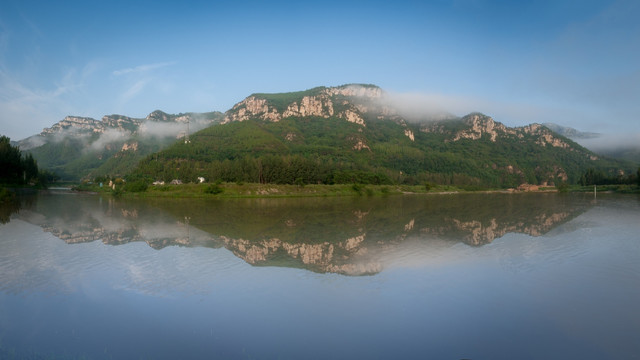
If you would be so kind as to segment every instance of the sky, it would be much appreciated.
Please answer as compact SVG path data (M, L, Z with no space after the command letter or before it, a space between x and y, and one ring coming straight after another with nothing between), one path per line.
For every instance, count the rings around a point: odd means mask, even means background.
M221 1L53 1L6 0L0 1L0 134L18 140L38 133L68 115L96 118L113 113L142 118L158 108L168 113L225 111L251 94L298 91L320 86L335 86L352 83L376 84L389 93L440 108L459 116L477 110L509 126L551 122L585 131L625 135L640 133L640 1L549 0L529 1L453 0L415 1Z

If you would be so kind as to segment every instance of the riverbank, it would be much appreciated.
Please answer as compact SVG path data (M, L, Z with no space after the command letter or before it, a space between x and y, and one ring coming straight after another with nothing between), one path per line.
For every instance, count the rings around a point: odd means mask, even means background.
M376 196L410 194L448 194L471 193L521 193L525 191L510 189L500 189L469 187L460 187L445 185L369 185L357 184L311 185L264 184L250 183L207 183L205 184L156 185L150 185L143 188L136 187L129 191L125 185L117 185L115 189L105 186L101 187L96 184L84 184L72 187L74 191L101 193L129 197L157 197L180 198L249 198L282 197L327 197L350 196ZM634 193L640 193L640 189L634 185L611 185L597 187L597 192ZM571 186L563 188L560 192L593 192L593 186ZM554 187L543 187L533 191L526 191L539 193L558 192L559 190Z
M127 191L125 186L118 188L100 187L95 184L85 184L74 187L75 191L106 193L122 196L143 197L207 198L249 198L254 197L258 198L269 197L325 197L348 196L373 196L428 193L459 193L474 190L452 186L398 185L373 185L351 184L319 185L303 185L242 183L216 183L212 184L149 185L142 191Z

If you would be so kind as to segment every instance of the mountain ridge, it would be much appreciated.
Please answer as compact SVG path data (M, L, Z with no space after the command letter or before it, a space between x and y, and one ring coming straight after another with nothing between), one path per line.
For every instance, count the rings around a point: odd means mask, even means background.
M220 121L222 112L169 114L157 109L144 118L136 118L116 114L103 116L100 121L90 117L68 116L37 134L15 142L20 149L33 155L41 167L58 173L63 179L74 180L89 176L104 175L111 171L113 175L125 175L142 157L161 149L177 139L184 138L189 128L196 130Z
M378 86L350 84L336 87L320 87L298 92L271 94L255 93L239 102L226 112L220 125L207 128L193 134L191 144L177 143L141 162L135 174L140 177L149 176L169 181L174 177L192 181L196 176L214 180L270 183L319 183L370 182L374 183L423 182L504 187L525 183L546 184L558 182L577 182L583 172L592 167L611 173L619 170L620 164L604 159L569 139L539 124L510 128L481 113L473 113L456 119L434 120L427 115L420 119L409 121Z
M193 182L196 177L232 181L294 183L373 182L426 182L506 187L526 183L577 182L581 172L592 166L610 174L630 170L629 166L603 158L543 125L536 123L518 127L509 127L478 111L461 117L428 114L409 114L380 87L369 84L348 84L334 87L321 86L302 91L283 93L253 93L225 112L167 114L159 110L152 111L146 118L135 118L122 115L105 115L101 120L70 115L38 134L17 142L33 155L41 166L75 179L99 176L124 176L133 171L134 177L169 181L178 177ZM240 160L245 161L244 174L239 174ZM270 172L263 171L264 164L270 164ZM157 165L149 165L152 158Z

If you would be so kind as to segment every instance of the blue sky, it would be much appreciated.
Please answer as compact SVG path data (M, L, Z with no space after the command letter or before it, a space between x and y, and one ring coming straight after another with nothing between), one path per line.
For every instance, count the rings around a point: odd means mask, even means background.
M279 1L106 1L100 2L3 0L0 4L0 133L16 140L35 134L68 115L87 116L99 119L107 113L143 117L157 108L170 113L186 112L225 111L253 92L282 92L353 83L374 83L387 91L438 106L459 116L477 110L511 126L540 122L553 122L587 131L640 134L640 2L633 0L609 1L496 1L474 0L430 1L327 1L306 3Z

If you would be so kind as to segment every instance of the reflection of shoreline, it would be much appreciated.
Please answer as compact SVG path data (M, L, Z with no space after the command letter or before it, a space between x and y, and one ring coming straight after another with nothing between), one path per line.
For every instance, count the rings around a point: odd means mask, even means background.
M20 213L19 217L40 227L69 244L83 243L101 240L104 244L115 245L141 241L158 250L169 246L225 248L251 265L297 267L317 272L329 272L353 275L375 274L383 269L377 254L397 246L408 238L426 240L437 238L455 243L460 242L473 246L488 244L508 233L521 233L533 236L539 236L584 212L590 206L580 198L570 198L555 194L531 196L519 195L495 196L486 194L477 196L409 197L374 198L370 199L268 200L263 199L242 201L122 200L92 196L42 196L27 210Z

